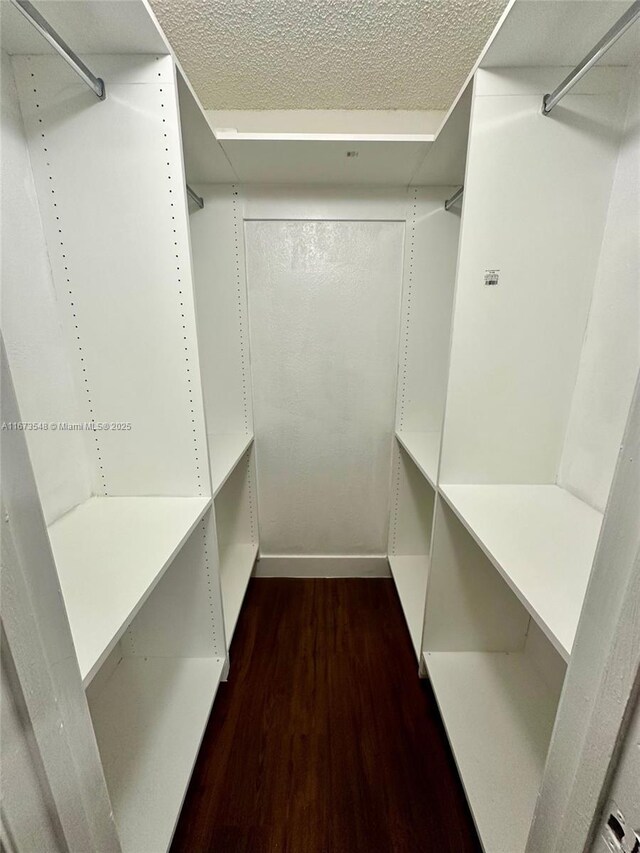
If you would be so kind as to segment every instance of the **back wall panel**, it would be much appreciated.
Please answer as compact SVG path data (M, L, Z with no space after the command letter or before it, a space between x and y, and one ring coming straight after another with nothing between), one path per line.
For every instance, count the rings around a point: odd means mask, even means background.
M386 553L391 457L395 401L404 225L401 221L247 221L246 242L260 533L262 555L342 556L379 555Z

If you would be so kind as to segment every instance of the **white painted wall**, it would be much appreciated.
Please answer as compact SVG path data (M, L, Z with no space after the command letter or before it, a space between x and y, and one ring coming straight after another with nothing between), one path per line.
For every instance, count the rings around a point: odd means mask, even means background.
M0 765L0 777L3 794L3 819L0 838L4 849L9 853L17 852L17 841L25 845L23 849L33 851L54 851L64 849L64 840L55 813L55 807L41 765L34 736L27 722L28 717L22 704L18 679L10 680L8 654L6 660L3 644L2 657L0 701L0 750L2 754Z
M2 89L2 148L2 330L24 420L38 422L76 422L82 420L71 372L69 357L59 317L48 255L40 222L40 216L17 93L9 57L3 50L1 79ZM76 431L28 431L27 443L47 524L91 495L83 434Z
M621 745L619 757L606 798L606 803L592 848L593 853L611 853L611 849L605 842L605 838L611 838L605 827L610 812L608 806L617 807L625 817L625 836L624 841L628 849L632 849L634 832L640 836L640 799L639 792L640 766L640 699L635 705L626 735Z
M629 74L630 94L624 133L618 158L588 323L557 482L597 509L604 511L640 361L640 75L636 68Z
M309 221L250 221L245 224L258 483L258 496L261 555L380 555L386 552L389 492L397 362L404 226L401 222Z

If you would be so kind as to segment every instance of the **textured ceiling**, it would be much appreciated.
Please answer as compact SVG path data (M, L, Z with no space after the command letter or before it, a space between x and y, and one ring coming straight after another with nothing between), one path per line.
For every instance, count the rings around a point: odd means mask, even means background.
M451 103L506 5L506 0L151 0L153 9L206 109L446 109Z

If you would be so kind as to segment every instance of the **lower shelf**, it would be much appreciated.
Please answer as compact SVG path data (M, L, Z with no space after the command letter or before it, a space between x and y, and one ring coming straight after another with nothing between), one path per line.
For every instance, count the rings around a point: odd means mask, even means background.
M428 556L404 556L388 555L389 563L414 648L419 660L420 654L429 561Z
M452 652L425 653L424 659L482 845L486 853L524 853L557 709L557 697L541 678L524 653Z
M220 573L225 630L227 644L230 644L235 628L242 604L257 555L258 546L254 544L237 544L228 547L221 556Z
M161 853L169 847L221 676L224 660L211 658L132 658L121 661L101 692L91 703L91 712L123 853Z

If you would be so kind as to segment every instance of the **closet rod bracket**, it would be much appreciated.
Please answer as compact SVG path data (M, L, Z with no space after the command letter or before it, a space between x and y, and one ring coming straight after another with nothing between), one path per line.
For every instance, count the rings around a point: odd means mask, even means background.
M186 185L186 189L188 197L201 209L204 207L204 202L203 198L196 193L187 183Z
M542 106L542 115L549 115L552 109L626 31L630 27L640 18L640 0L635 1L595 46L559 85L552 93L544 95Z
M456 204L456 202L462 198L464 191L464 186L461 186L450 198L446 200L444 204L444 208L446 211L450 210L452 206Z
M29 0L11 0L12 3L81 78L93 91L100 100L104 100L106 96L106 90L104 82L101 78L95 76L79 57L78 57Z

